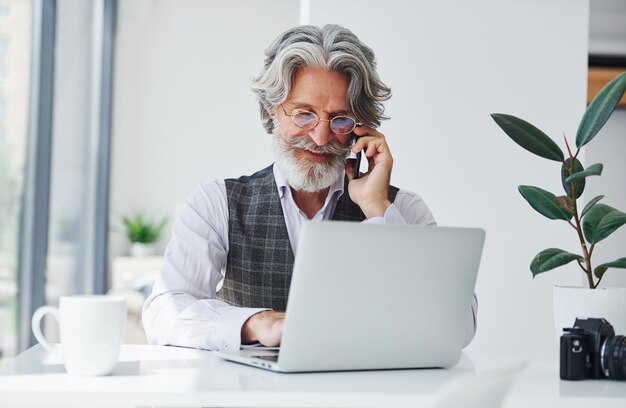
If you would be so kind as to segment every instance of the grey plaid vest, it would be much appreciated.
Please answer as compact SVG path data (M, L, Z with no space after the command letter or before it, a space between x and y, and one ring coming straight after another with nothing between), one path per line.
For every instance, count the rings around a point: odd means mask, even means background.
M289 291L294 258L273 173L273 167L270 166L252 175L225 180L229 213L229 248L225 280L217 297L232 305L244 307L267 308L277 311L285 311ZM332 220L362 221L366 218L359 206L350 200L346 184L344 193L338 200ZM388 198L393 202L399 189L391 185Z

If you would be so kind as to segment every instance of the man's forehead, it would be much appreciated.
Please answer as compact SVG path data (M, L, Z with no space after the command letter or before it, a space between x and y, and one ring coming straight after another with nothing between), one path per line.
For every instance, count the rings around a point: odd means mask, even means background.
M286 99L285 103L292 109L301 109L314 111L318 111L322 110L330 114L346 114L351 112L347 108L345 102L341 107L334 109L326 111L323 107L313 105L303 101Z
M349 83L349 79L346 74L334 71L313 67L302 67L296 72L292 86L286 102L291 104L290 108L306 108L325 111L329 113L343 113L348 112L347 96Z

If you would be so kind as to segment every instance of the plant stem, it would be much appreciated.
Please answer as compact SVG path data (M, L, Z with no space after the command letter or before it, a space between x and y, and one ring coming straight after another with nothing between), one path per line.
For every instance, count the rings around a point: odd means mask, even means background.
M595 288L592 275L591 257L591 253L588 251L586 243L583 236L580 221L576 207L575 203L575 210L574 215L576 223L576 228L581 245L583 253L585 260L586 269L585 270L588 280L589 287L592 289Z
M583 253L585 261L586 268L582 268L585 272L587 276L589 287L590 289L594 289L596 285L593 280L591 260L591 256L593 248L593 244L590 252L588 249L582 232L582 228L577 208L576 189L575 182L571 182L571 189L572 199L574 203L574 209L573 214L575 221L576 229ZM570 155L569 172L570 176L573 174L574 164L576 157L580 151L580 147L576 152L576 153L573 157L566 138L566 143L569 155Z
M585 262L586 268L582 268L587 276L587 280L589 283L589 289L595 289L596 285L594 285L591 264L591 252L587 248L587 244L585 241L585 237L583 237L583 230L580 224L580 217L578 217L578 208L576 208L576 200L574 200L574 218L576 221L576 230L580 244L583 250L583 257L585 258ZM572 188L574 187L574 183L572 183ZM593 246L591 249L593 250Z
M591 254L588 252L586 244L580 228L580 224L579 219L576 213L576 219L578 227L577 230L580 242L582 247L583 253L584 259L585 257L586 272L588 280L589 287L593 289L595 286L593 281L591 259Z

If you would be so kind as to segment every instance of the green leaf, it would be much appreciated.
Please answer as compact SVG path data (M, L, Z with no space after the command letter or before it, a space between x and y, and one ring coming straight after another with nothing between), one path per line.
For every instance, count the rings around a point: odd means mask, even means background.
M594 273L596 277L600 279L609 267L610 268L621 268L626 269L626 257L624 257L611 262L605 263L600 265L595 268Z
M583 219L583 223L582 225L585 238L588 242L593 243L595 232L596 234L597 227L601 219L610 213L615 210L615 209L607 205L602 204L598 204L592 207Z
M612 234L613 232L626 223L626 214L616 209L604 204L597 204L590 209L583 220L583 230L586 240L592 244L599 242Z
M536 211L550 219L568 220L573 216L560 208L555 202L556 196L549 192L537 187L520 185L518 189L521 194Z
M581 261L585 259L580 255L571 253L557 248L549 248L538 253L532 261L530 267L530 268L534 278L536 275L566 264L574 260Z
M598 195L600 196L597 196L587 203L581 213L581 218L599 201L606 196L602 195Z
M616 210L603 218L600 222L597 227L597 240L594 242L598 242L608 237L619 228L626 223L626 214L620 211Z
M570 173L570 168L571 158L566 159L561 167L561 177L562 185L567 195L574 199L578 199L582 194L584 190L586 182L584 178L580 180L574 181L574 187L575 195L573 194L572 187L572 183L566 181L571 175L575 173L584 171L584 168L581 162L577 159L574 160L573 168Z
M589 176L596 175L601 175L603 168L603 164L599 163L588 166L584 171L577 172L568 177L564 182L570 183L575 180L583 179Z
M602 88L594 98L588 107L582 119L577 132L576 144L579 148L583 146L593 139L609 118L626 90L626 73L622 73Z
M523 120L511 115L494 113L490 115L500 127L512 140L525 149L537 155L545 158L551 160L562 162L565 159L563 153L556 143L543 132L531 124Z

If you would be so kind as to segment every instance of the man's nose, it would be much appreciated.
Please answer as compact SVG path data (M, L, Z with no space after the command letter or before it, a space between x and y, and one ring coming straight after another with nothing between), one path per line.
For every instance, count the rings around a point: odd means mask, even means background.
M319 146L325 145L334 140L334 134L330 128L330 120L323 119L319 119L318 124L311 130L309 134L312 140Z

